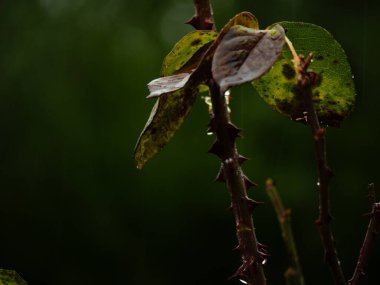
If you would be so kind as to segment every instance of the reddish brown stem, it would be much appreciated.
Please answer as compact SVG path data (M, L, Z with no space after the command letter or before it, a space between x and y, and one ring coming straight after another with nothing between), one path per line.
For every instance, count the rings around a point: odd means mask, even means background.
M239 243L238 248L241 254L242 265L232 277L241 278L250 285L265 285L266 281L263 269L263 264L266 258L266 254L259 247L256 236L252 216L253 209L260 204L248 198L246 189L248 185L252 185L250 181L244 175L240 165L241 161L235 145L235 140L238 135L239 131L231 122L229 117L227 104L224 94L221 94L219 87L212 79L208 83L211 93L213 116L210 126L210 130L216 134L217 140L210 151L222 159L222 167L223 181L225 181L231 196L232 204L232 209L235 219L237 239Z
M221 93L218 85L214 80L210 79L208 83L211 95L213 117L210 124L210 130L215 134L217 139L210 151L218 156L222 161L221 171L216 180L225 182L230 193L232 202L232 209L235 219L237 239L239 243L238 248L241 254L242 264L232 277L240 278L250 285L265 285L266 283L262 264L267 256L261 247L256 238L252 216L252 212L254 208L258 203L248 198L246 189L254 184L243 173L240 165L245 159L238 154L235 143L239 130L231 123L225 96ZM196 13L189 22L192 25L197 29L205 29L207 30L215 28L210 1L206 0L193 0Z
M316 222L324 248L325 254L325 259L331 270L336 285L347 285L338 256L332 231L330 225L331 217L329 211L329 183L332 173L327 163L326 148L326 140L325 138L326 130L320 126L319 120L312 101L312 87L313 81L310 74L307 70L312 58L312 54L307 58L305 59L301 57L300 60L298 84L298 92L303 99L305 108L307 113L307 118L311 128L314 140L318 172L319 200L319 216Z
M347 284L352 285L358 285L365 275L364 270L367 265L370 254L372 250L375 239L378 233L377 228L379 224L380 214L380 203L376 203L375 188L374 184L369 184L368 188L369 192L370 201L372 206L371 217L362 247L361 247L357 263L354 273L352 277Z

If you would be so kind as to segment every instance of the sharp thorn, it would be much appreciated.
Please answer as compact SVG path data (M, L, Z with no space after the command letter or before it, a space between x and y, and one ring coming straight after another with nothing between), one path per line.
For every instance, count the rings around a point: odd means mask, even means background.
M258 186L257 183L256 183L252 181L246 176L244 174L244 181L246 189L247 190L251 188L252 187L256 187Z
M250 159L242 155L239 155L238 160L240 165L241 165L246 161Z
M239 251L241 248L240 244L238 245L234 248L233 247L232 251Z
M223 166L221 166L216 178L215 177L215 182L220 182L224 183L226 181L225 178L223 170Z
M221 145L220 145L219 141L215 141L211 148L209 149L208 153L210 153L214 154L219 157L219 158L223 160L222 149Z
M200 22L198 17L194 15L193 17L186 22L184 23L188 24L192 26L196 29L198 29L200 25Z
M235 140L238 137L240 137L240 133L242 130L238 128L233 124L230 121L228 124L228 131L231 139Z
M248 206L252 211L258 207L260 205L264 204L264 202L259 202L249 198L250 197L244 197L246 198L242 198L244 199L248 202Z

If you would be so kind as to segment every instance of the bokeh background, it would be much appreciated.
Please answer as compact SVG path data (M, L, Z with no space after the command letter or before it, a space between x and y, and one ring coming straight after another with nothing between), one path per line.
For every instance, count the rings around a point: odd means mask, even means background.
M191 0L16 0L0 0L0 268L16 269L31 285L122 284L184 284L239 284L227 279L239 265L239 258L231 249L236 245L232 214L228 212L229 196L224 186L213 182L219 166L217 158L206 153L214 138L206 135L208 116L206 105L199 99L183 126L167 147L141 171L136 170L132 156L135 143L155 102L145 99L147 92L146 83L158 76L162 59L178 39L193 29L183 23L194 14ZM236 13L245 10L251 11L259 18L262 28L281 20L313 22L327 28L343 46L351 63L357 89L357 102L355 110L339 129L328 129L328 153L330 164L335 174L332 184L331 200L337 244L347 278L352 273L368 221L362 214L369 211L366 188L369 181L380 184L379 167L380 148L379 39L379 2L373 0L353 1L334 0L306 1L299 0L233 1L213 0L214 12L218 28ZM314 156L310 131L303 125L294 123L270 110L259 98L250 85L234 89L231 105L233 121L244 130L244 139L239 141L240 152L253 159L244 166L246 173L262 186L250 193L251 197L267 203L254 213L258 239L269 246L271 256L265 268L269 284L283 284L282 275L288 263L274 212L263 189L266 177L274 178L286 205L292 209L293 225L307 284L332 284L328 270L323 264L323 254L315 221L318 210ZM380 239L374 251L364 284L380 284Z

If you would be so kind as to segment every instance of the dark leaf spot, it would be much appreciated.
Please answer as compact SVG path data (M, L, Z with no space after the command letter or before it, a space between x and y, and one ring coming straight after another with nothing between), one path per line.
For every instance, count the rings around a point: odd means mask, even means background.
M292 66L291 66L288 64L284 64L282 70L282 74L289 80L293 79L294 78L296 73L295 72L295 71Z
M318 55L314 58L317 60L322 60L325 58L321 55Z
M195 40L191 42L191 46L196 46L200 44L201 42L201 40L199 39L195 39Z

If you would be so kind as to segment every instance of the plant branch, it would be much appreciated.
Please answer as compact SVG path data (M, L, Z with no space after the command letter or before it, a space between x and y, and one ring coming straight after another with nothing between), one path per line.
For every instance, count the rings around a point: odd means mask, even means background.
M267 179L266 184L266 190L276 212L277 216L280 226L283 239L288 253L289 259L289 266L284 275L286 280L286 285L304 285L304 280L295 242L293 235L290 216L291 216L291 209L285 209L279 194L274 184L272 179Z
M380 214L380 203L376 203L375 187L374 184L369 184L368 188L370 201L372 208L372 210L370 214L371 218L368 226L364 241L360 251L356 267L354 273L352 277L347 284L351 285L358 285L365 275L364 269L367 265L370 254L376 237L378 233L377 228L379 224Z
M263 268L267 255L260 244L257 242L252 215L253 210L260 203L248 198L246 189L254 184L244 175L240 164L245 160L238 154L235 143L235 140L238 135L240 130L231 123L225 96L220 91L219 87L212 78L208 84L211 94L213 116L210 125L210 131L216 134L217 139L210 151L218 156L222 161L221 171L216 180L225 182L230 193L232 202L231 209L234 215L235 219L237 239L239 243L237 248L241 254L242 264L232 277L241 278L250 285L266 285L266 280L264 274Z
M312 93L313 79L314 75L312 72L308 72L308 67L314 54L310 54L306 59L300 56L300 64L298 70L298 93L303 98L308 120L313 134L319 178L318 182L319 190L319 216L316 222L318 226L325 253L325 259L331 270L336 285L345 285L346 283L337 252L334 239L330 225L331 217L329 211L329 182L332 176L332 173L327 163L326 148L326 138L325 140L326 129L321 128L317 114L313 104Z
M214 133L217 139L210 151L218 156L222 161L221 170L216 180L225 182L230 193L232 202L231 209L235 217L236 231L237 237L239 244L237 248L241 254L242 264L232 277L236 277L242 279L249 285L266 285L266 281L263 269L263 264L268 256L262 246L257 241L252 216L252 211L259 203L247 197L247 189L254 185L243 173L241 166L245 158L239 155L236 148L235 141L239 134L240 130L233 125L230 120L226 98L215 81L211 79L207 82L211 94L212 112L212 117L209 131ZM212 12L212 8L209 0L193 0L196 13L189 22L192 25L197 29L214 29L215 27ZM211 69L206 72L211 73Z

